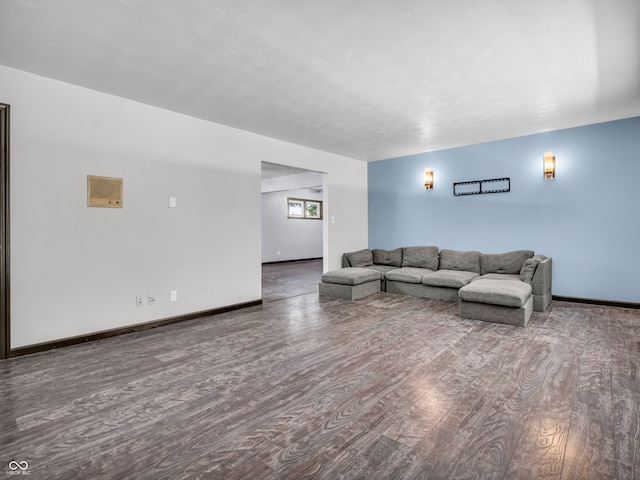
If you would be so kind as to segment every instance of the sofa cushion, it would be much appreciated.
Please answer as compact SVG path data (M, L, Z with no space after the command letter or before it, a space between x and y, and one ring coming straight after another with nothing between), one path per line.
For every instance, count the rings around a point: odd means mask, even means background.
M540 262L547 258L543 255L536 255L531 258L525 261L520 272L520 280L525 282L531 284L536 270Z
M373 257L373 264L400 267L402 266L402 260L403 248L398 248L390 251L379 249L375 249L372 251Z
M391 270L385 274L386 280L399 281L399 282L420 284L424 275L429 274L434 272L434 270L422 268L412 267L401 267L403 268L395 269Z
M386 265L382 265L374 264L366 267L364 268L372 269L377 271L381 274L381 278L384 279L385 278L385 274L389 271L397 269L397 267Z
M488 279L480 279L470 283L459 290L459 298L464 301L506 306L511 307L518 308L523 306L531 295L532 291L531 285L520 281L508 281Z
M443 270L441 269L430 274L423 276L421 283L426 285L444 287L459 288L471 282L475 278L479 276L479 273L465 271L451 270Z
M480 273L480 257L481 253L478 251L459 251L443 249L439 254L439 269L448 270L454 270Z
M371 249L363 249L358 251L346 253L347 259L351 267L364 267L373 264L373 257Z
M415 246L413 247L407 247L403 248L402 267L414 267L434 270L438 270L438 247L432 246Z
M491 279L492 280L503 280L520 281L520 274L506 274L490 273L484 275L478 276L475 280Z
M519 250L510 252L498 254L480 254L480 274L493 273L519 274L525 261L533 256L534 252L530 250Z
M322 275L321 280L324 283L329 283L353 286L372 281L379 280L381 276L380 272L369 268L348 267L327 272Z

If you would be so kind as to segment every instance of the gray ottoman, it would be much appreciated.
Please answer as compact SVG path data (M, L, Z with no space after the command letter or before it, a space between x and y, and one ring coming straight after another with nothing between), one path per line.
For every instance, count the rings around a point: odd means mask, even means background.
M321 281L319 284L319 294L342 299L355 300L376 293L380 292L380 281L381 275L378 271L366 268L351 267L347 267L337 270L330 271L322 275Z
M526 326L533 309L532 288L530 284L517 280L506 280L480 279L461 287L458 294L459 298L459 314L461 318L473 319L519 326Z

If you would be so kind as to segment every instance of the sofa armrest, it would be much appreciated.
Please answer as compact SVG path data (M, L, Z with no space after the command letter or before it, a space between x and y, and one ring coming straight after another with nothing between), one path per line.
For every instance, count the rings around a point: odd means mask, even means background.
M342 260L341 264L342 268L346 268L351 266L347 257L347 256L345 252L342 256Z
M539 264L534 274L532 281L532 289L534 295L544 295L551 292L552 288L552 258L548 257Z

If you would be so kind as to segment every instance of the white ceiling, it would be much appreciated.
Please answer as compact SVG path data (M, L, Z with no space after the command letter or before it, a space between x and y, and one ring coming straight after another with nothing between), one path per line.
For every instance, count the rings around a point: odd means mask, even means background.
M137 0L0 0L0 64L302 145L368 161L640 115L640 0Z

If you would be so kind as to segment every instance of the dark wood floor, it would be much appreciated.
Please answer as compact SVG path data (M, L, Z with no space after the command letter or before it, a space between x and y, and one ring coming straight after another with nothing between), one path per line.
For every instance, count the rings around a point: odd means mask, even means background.
M636 310L554 302L547 313L534 313L527 328L458 319L455 304L382 293L354 302L317 297L317 291L263 303L259 306L81 345L0 362L0 476L11 461L28 462L31 478L62 479L175 479L179 478L252 479L420 479L640 479L640 396L639 369L640 311Z
M318 281L322 275L323 265L323 259L315 259L299 261L264 264L262 267L262 298L264 303L310 293L318 293Z

